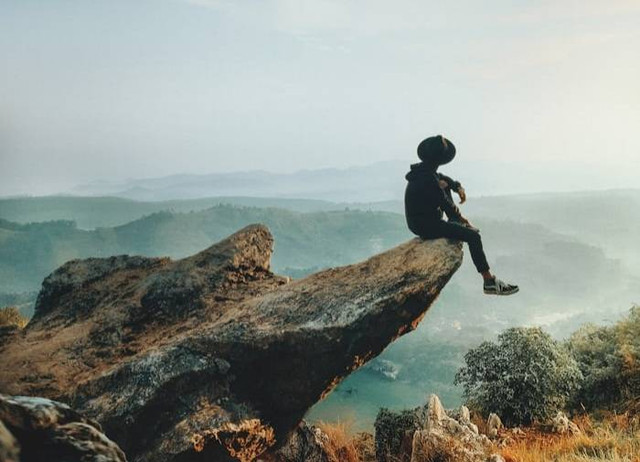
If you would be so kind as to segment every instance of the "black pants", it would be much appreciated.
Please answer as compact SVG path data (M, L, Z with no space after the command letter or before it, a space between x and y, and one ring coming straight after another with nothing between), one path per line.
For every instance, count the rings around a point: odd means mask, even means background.
M407 221L412 232L424 239L449 238L467 242L473 262L478 272L482 273L489 270L489 266L483 248L480 233L461 224L451 221L448 222L441 219L426 218L420 217L407 217Z

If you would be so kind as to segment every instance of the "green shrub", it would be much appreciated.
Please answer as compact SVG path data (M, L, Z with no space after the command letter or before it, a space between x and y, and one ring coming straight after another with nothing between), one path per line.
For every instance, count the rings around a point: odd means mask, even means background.
M539 328L511 328L498 335L498 343L484 342L465 355L465 364L456 375L455 383L464 385L464 393L469 405L486 415L490 412L496 412L507 425L528 424L535 420L546 420L559 410L564 408L568 400L576 391L582 378L582 374L576 362L563 346Z
M378 413L374 424L375 432L375 444L376 460L380 462L401 461L407 459L401 455L402 442L417 430L421 429L425 418L423 408L419 407L414 409L395 412L382 407Z
M616 331L619 342L619 349L622 360L621 381L621 387L620 394L623 400L628 401L639 400L640 391L640 306L636 306L631 309L628 317L616 325Z
M576 392L571 401L572 408L592 410L610 408L637 398L640 387L640 307L633 307L628 316L613 326L601 327L586 324L573 334L566 343L566 347L575 359L583 375L583 379L580 389Z

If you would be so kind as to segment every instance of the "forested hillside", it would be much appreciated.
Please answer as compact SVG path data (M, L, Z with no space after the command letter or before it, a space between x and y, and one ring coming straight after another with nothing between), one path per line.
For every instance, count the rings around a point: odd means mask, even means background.
M452 385L454 370L461 364L463 353L475 344L513 325L542 325L557 338L567 335L587 320L599 323L615 320L635 302L640 275L631 261L639 247L630 245L629 230L621 226L636 213L621 207L611 207L619 222L590 221L581 215L599 213L607 207L607 200L591 200L588 195L547 197L543 195L525 199L521 197L472 199L462 207L481 230L490 264L499 276L521 285L521 293L506 300L483 296L479 278L468 257L417 331L394 342L377 361L352 375L312 411L310 418L328 418L355 416L362 427L370 426L380 405L398 409L418 405L428 392L435 391L451 406L460 401L460 389ZM75 218L94 225L102 220L117 223L129 216L139 216L150 206L167 207L169 203L141 203L109 198L43 199L21 199L23 206L8 207L9 201L0 201L0 210L23 223L0 220L0 306L15 305L28 315L43 278L68 259L125 254L180 257L193 254L250 223L265 223L275 236L273 270L297 278L323 268L356 262L411 238L402 214L358 209L351 204L348 209L338 204L288 201L287 207L332 207L336 210L302 212L289 209L221 204L206 208L207 201L176 201L188 211L163 209L118 226L84 229L67 220L25 224L26 218ZM576 201L563 215L556 201ZM613 238L617 229L620 244L612 250Z
M300 275L305 269L340 265L360 260L409 238L411 234L405 229L403 216L386 212L344 211L301 213L275 208L240 207L229 205L219 205L208 209L187 213L158 212L120 226L87 231L80 229L72 221L59 221L25 224L18 224L4 220L0 220L0 292L19 292L37 290L43 278L58 266L71 259L126 254L136 254L180 258L197 252L250 223L263 223L268 225L275 237L275 248L272 264L277 272L295 271Z

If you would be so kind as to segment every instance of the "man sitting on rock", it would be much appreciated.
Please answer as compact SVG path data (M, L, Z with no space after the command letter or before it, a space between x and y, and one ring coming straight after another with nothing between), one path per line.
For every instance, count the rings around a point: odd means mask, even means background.
M498 279L491 272L483 248L479 230L472 226L468 220L462 216L458 208L453 202L451 191L456 192L460 197L462 204L466 199L466 194L459 182L437 172L438 166L449 163L456 155L455 145L441 135L424 139L419 145L417 151L422 162L411 165L411 169L405 176L408 182L405 192L405 214L409 230L424 239L449 238L467 242L474 265L484 280L483 288L485 294L510 295L519 291L518 286L506 283ZM447 215L448 221L442 220L443 212Z

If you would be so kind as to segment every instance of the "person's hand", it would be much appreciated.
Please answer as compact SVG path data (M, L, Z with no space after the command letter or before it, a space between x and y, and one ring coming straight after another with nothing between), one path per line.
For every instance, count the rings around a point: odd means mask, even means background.
M458 189L457 194L459 195L460 199L460 204L462 204L466 202L466 194L465 190L461 185Z
M441 189L445 189L449 187L449 185L447 181L443 179L440 179L439 181L439 185Z
M472 225L466 218L462 217L460 217L460 223L466 227L479 232L479 229Z

